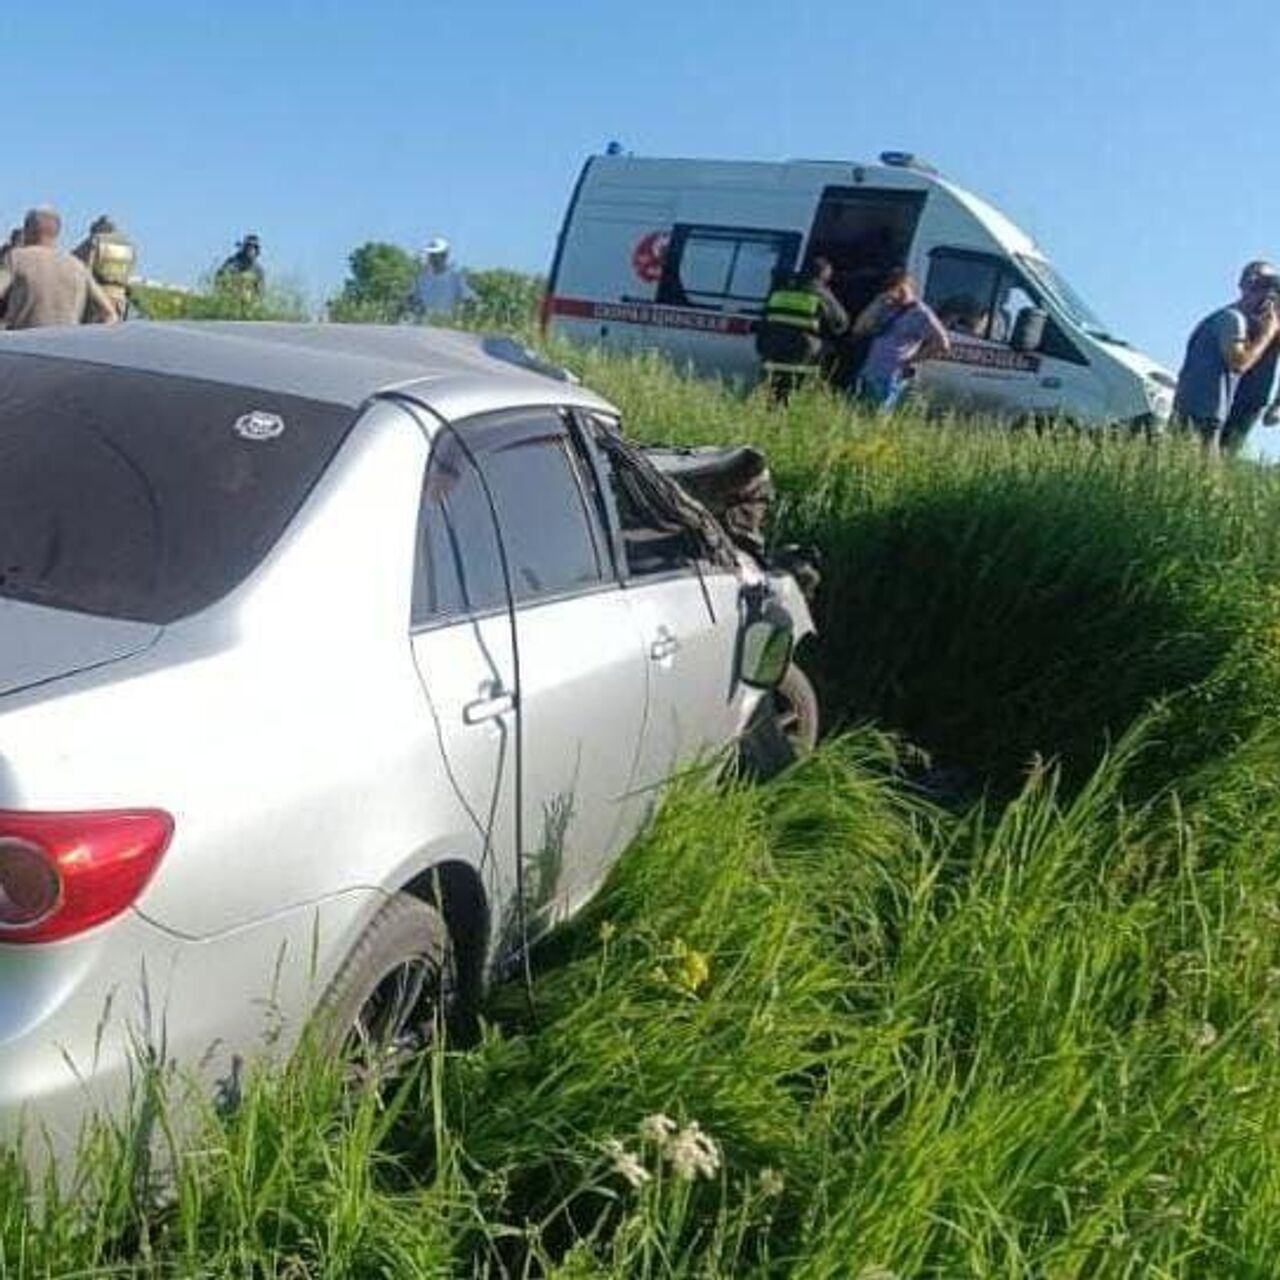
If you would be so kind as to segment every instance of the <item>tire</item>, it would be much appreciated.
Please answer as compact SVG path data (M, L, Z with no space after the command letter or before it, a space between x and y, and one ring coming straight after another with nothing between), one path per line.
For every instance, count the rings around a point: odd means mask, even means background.
M817 745L820 723L818 699L812 683L802 670L793 663L789 667L778 687L763 698L740 744L739 765L744 775L758 781L768 780L813 750Z
M820 715L818 698L812 683L802 669L792 662L771 698L775 717L779 730L792 747L796 759L808 755L816 748L820 729Z
M456 990L454 952L447 926L435 907L408 894L398 892L380 910L342 964L317 1008L320 1043L326 1052L341 1056L357 1079L394 1074L430 1045L440 1024L450 1012Z

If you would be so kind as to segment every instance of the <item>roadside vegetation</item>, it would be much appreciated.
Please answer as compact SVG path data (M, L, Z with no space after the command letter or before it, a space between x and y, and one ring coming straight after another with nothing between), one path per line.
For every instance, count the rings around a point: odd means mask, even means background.
M652 1277L1273 1276L1280 1247L1280 1070L1280 477L1244 463L1208 467L1191 446L907 418L878 424L821 393L798 395L785 410L682 376L660 361L555 352L626 411L633 432L683 443L750 441L766 449L781 489L778 536L821 547L824 573L816 663L833 737L819 753L770 786L683 784L586 914L537 953L532 1008L518 984L492 993L479 1043L435 1051L407 1083L349 1098L323 1062L252 1078L240 1105L181 1144L164 1198L150 1197L141 1144L128 1133L98 1135L82 1161L83 1197L29 1206L15 1165L0 1175L0 1276L126 1275ZM171 1087L156 1068L142 1075L153 1094Z
M211 272L193 289L137 284L130 287L131 302L138 318L157 320L214 320L299 321L314 318L315 308L300 288L269 275L262 293L256 294L233 280L219 282ZM332 322L398 324L415 320L410 293L421 265L414 255L399 245L373 241L358 246L348 257L348 272L341 289L320 308L324 317ZM532 332L535 312L545 284L539 276L503 268L470 269L465 273L476 300L464 307L457 321L468 328Z

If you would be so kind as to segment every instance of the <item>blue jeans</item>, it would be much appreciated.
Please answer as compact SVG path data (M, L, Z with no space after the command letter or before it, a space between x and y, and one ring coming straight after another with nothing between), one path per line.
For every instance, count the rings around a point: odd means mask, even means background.
M899 373L864 375L858 381L858 396L862 401L886 414L891 413L896 407L905 389L906 383Z

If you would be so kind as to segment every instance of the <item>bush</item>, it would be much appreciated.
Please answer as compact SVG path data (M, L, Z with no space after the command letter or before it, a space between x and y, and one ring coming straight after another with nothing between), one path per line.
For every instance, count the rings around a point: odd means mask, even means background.
M220 283L212 278L193 291L145 285L131 285L129 291L131 305L138 318L160 321L185 320L306 321L309 315L305 298L300 289L288 284L269 281L259 295L229 283Z
M1248 464L1207 466L1194 444L1173 437L1154 446L1141 439L1069 432L1013 433L982 423L934 422L907 413L885 423L818 392L795 398L787 410L771 410L759 396L741 398L708 383L689 384L661 361L620 361L570 350L557 354L628 411L631 429L651 438L697 443L731 439L757 443L768 453L784 492L778 536L813 543L822 549L824 584L818 607L826 710L847 722L870 718L895 728L939 758L1009 793L1035 759L1059 759L1073 785L1091 773L1105 747L1155 702L1169 702L1158 736L1130 780L1152 790L1239 744L1280 710L1280 473Z
M467 272L467 281L477 296L475 302L467 309L466 320L469 327L488 330L513 331L528 335L533 333L536 326L538 309L545 290L545 282L541 277L507 269L485 269Z
M349 258L349 273L340 294L329 302L327 308L329 319L335 322L358 323L400 323L411 314L411 293L419 268L418 262L411 253L398 246L382 242L368 242L354 250Z

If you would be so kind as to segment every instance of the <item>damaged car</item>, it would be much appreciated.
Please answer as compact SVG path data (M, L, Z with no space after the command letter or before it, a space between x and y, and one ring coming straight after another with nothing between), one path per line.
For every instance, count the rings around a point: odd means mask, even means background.
M290 1051L308 1026L341 1054L404 1056L425 1045L444 1002L473 1003L488 978L590 898L674 777L740 749L762 773L812 744L817 706L792 657L813 626L799 579L759 544L762 458L638 449L609 402L524 358L511 345L434 329L289 325L137 324L8 334L0 340L0 1145L16 1143L25 1123L67 1152L87 1114L127 1107L138 1046L216 1086L229 1087L249 1058Z

